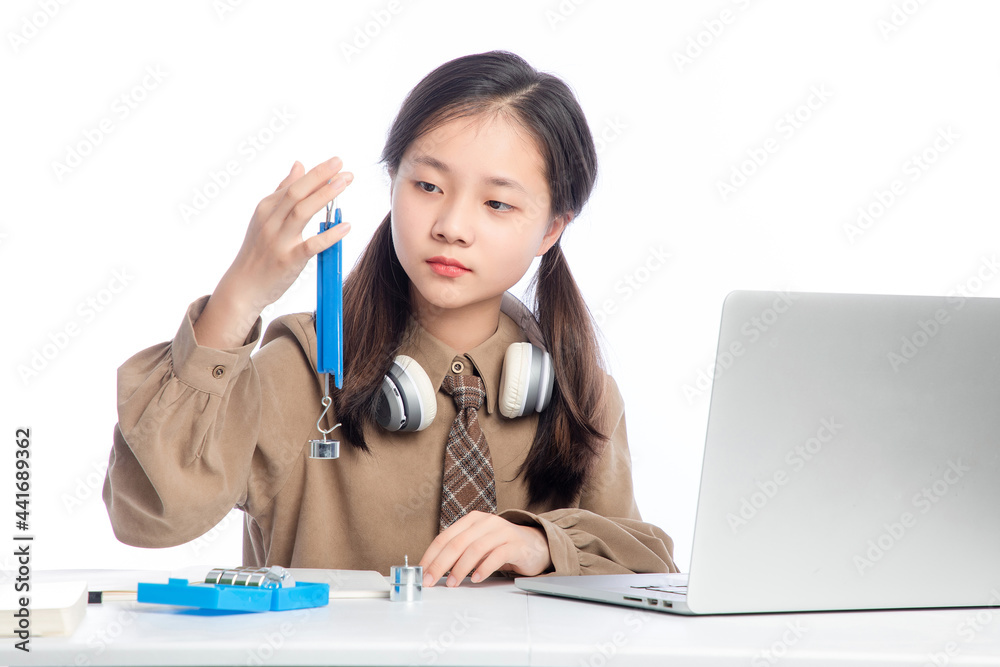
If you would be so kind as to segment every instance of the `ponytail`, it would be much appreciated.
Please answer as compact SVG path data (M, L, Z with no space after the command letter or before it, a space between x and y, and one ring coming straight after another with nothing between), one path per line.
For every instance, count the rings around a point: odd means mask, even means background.
M568 506L577 499L608 437L600 429L604 414L605 376L602 357L590 313L557 241L543 256L538 272L532 282L536 299L536 312L541 330L552 360L555 377L554 391L549 405L541 415L533 444L518 474L524 474L532 504L549 500L558 506Z

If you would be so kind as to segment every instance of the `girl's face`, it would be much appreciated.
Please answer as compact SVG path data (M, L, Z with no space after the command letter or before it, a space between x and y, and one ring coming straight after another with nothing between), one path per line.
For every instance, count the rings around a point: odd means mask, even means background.
M534 258L546 252L558 238L571 216L567 214L552 217L544 161L528 132L502 116L476 116L452 120L423 135L406 149L391 185L391 231L397 255L411 282L411 294L416 308L456 309L495 300L522 278Z

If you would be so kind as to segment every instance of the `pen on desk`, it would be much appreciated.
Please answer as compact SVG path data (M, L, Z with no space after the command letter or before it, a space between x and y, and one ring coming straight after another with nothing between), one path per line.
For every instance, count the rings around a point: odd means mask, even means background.
M122 589L115 589L111 590L88 590L88 604L101 604L105 602L112 602L135 601L137 597L136 590Z
M342 302L342 241L319 253L318 262L317 291L317 372L323 374L333 373L335 386L340 390L343 382L343 325ZM327 207L327 220L319 224L321 233L341 223L342 217L341 210L334 199Z

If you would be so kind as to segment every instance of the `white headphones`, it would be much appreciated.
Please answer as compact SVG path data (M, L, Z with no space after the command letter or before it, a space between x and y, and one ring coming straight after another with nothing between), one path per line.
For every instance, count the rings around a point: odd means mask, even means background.
M500 382L500 397L498 403L501 414L509 418L520 417L531 411L540 412L546 408L552 396L554 381L551 357L544 347L539 327L532 314L518 299L509 293L504 293L500 310L511 318L526 334L531 342L514 343L506 350ZM377 409L376 421L388 431L420 431L428 427L436 416L436 391L427 374L413 358L399 354L383 381Z

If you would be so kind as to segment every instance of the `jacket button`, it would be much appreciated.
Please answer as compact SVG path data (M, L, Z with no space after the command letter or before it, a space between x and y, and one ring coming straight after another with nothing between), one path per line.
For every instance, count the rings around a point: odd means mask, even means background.
M453 361L451 368L452 372L456 374L461 374L465 367L463 362L457 359Z
M213 376L216 378L222 378L225 373L225 367L221 365L216 365L213 370Z

